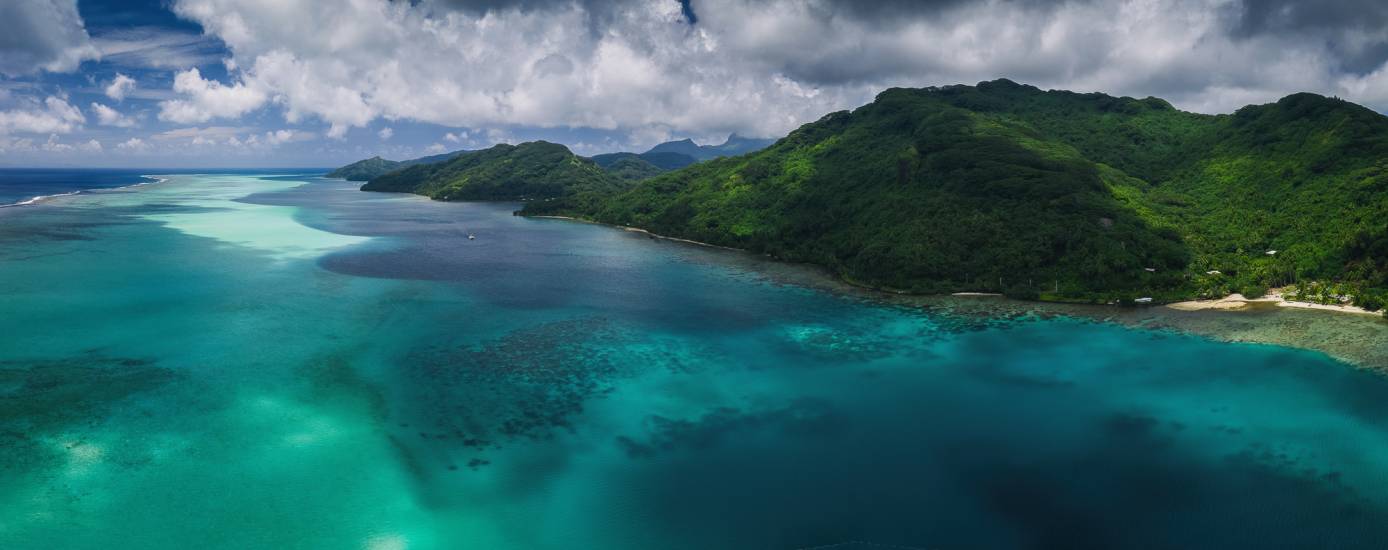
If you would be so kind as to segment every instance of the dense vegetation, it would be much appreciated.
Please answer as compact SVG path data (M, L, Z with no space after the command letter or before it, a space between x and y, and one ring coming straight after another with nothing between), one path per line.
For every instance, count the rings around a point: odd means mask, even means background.
M377 156L347 165L328 173L325 177L344 179L350 181L366 181L389 172L416 165L443 162L465 152L465 150L429 156L403 161L391 161Z
M599 154L590 158L602 168L608 169L622 161L639 161L653 166L661 172L682 168L699 161L698 159L684 154L669 152L649 152L640 154L625 152Z
M1121 299L1153 295L1157 300L1240 291L1256 295L1269 287L1296 284L1323 300L1351 299L1372 308L1388 289L1388 117L1337 99L1301 94L1220 117L1180 112L1162 100L1044 91L1003 80L972 86L888 90L866 107L825 116L758 153L709 161L652 178L626 190L610 186L527 207L523 213L562 213L819 264L865 284L925 292L988 290L1053 299Z
M365 181L396 169L400 166L401 162L389 160L377 156L341 167L327 174L325 177L345 179L351 181Z
M592 160L614 177L627 181L640 181L669 171L669 169L662 168L636 155L627 153L623 154L619 153L613 155L631 155L599 161L595 156Z
M618 179L626 181L640 181L668 171L679 169L706 159L748 153L765 147L774 141L744 138L733 134L723 144L711 146L699 146L690 140L674 141L660 144L645 153L640 154L624 152L595 155L591 160ZM403 161L392 161L377 156L347 165L328 173L325 177L345 179L351 181L368 181L389 173L420 165L442 163L470 151L458 151Z
M621 181L606 172L591 160L575 155L562 145L540 141L517 145L501 144L488 149L463 153L445 162L416 165L384 174L372 179L361 188L366 191L408 192L420 194L439 200L517 200L550 199L580 192L596 195L612 193L622 188Z

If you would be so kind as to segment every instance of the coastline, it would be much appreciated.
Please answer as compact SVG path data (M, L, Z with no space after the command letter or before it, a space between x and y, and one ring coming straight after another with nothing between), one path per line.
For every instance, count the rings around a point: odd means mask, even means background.
M1163 308L1186 312L1205 311L1247 311L1261 304L1269 304L1276 307L1344 313L1372 316L1382 316L1380 312L1373 312L1354 305L1335 305L1287 300L1284 296L1285 287L1272 289L1262 298L1250 299L1236 293L1217 300L1193 300L1163 304ZM568 216L554 215L532 215L527 218L564 220L603 226L644 234L655 238L723 250L744 253L759 257L747 250L658 234L641 228L612 224ZM969 297L1004 297L1002 293L967 291L936 295L928 294L916 294L903 290L865 284L846 277L833 277L835 282L859 289L891 295L928 297L932 296ZM1023 302L1041 305L1070 305L1071 303L1040 300L1018 300ZM795 263L774 259L770 260L783 265L805 266ZM1085 304L1102 307L1097 304Z
M620 229L626 231L645 234L653 238L678 242L728 251L741 252L750 254L751 252L746 250L692 240L662 235L643 229L635 227L618 225L567 216L551 215L529 215L523 217L535 219L554 219L586 223Z
M1237 293L1215 300L1198 300L1170 303L1163 307L1181 311L1205 311L1209 310L1230 311L1246 311L1256 307L1260 304L1269 304L1276 307L1312 310L1360 315L1381 316L1381 313L1366 310L1358 306L1325 304L1289 300L1285 298L1285 289L1271 289L1265 297L1250 299Z
M1284 300L1279 288L1265 297L1251 300L1237 294L1223 299L1180 302L1151 307L1124 307L1102 304L1018 300L987 292L963 292L947 294L916 294L868 285L832 273L819 266L778 260L744 250L658 235L644 230L565 216L526 216L586 223L648 234L653 237L696 245L698 250L741 252L722 257L732 265L747 269L775 281L817 289L853 299L861 299L925 310L952 316L1016 319L1062 316L1093 322L1113 324L1140 330L1186 334L1224 342L1282 346L1321 353L1352 366L1388 375L1388 329L1381 315L1352 306L1334 306Z

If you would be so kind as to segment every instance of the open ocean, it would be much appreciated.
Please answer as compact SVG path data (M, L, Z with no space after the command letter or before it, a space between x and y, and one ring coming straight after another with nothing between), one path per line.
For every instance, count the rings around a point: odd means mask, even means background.
M117 188L150 183L158 180L151 175L179 171L166 169L54 168L0 168L0 207L31 204L53 197L75 194L85 191ZM307 171L303 169L255 170L230 169L198 170L199 173L296 173Z
M662 241L607 226L512 216L513 204L440 203L414 196L357 192L355 184L312 176L172 175L160 183L0 209L0 546L5 548L693 550L790 549L1388 548L1388 378L1314 352L1267 345L1240 344L1062 316L991 316L891 305L796 284L751 255Z

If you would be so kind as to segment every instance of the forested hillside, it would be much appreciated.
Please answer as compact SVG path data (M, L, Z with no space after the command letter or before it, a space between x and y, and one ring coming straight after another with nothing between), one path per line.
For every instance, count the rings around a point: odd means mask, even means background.
M820 264L853 281L913 291L997 290L1052 299L1121 299L1145 295L1164 299L1240 291L1256 295L1268 286L1314 282L1322 295L1349 295L1370 306L1388 284L1388 164L1388 117L1340 100L1303 93L1220 117L1182 112L1158 98L1137 99L1036 89L1003 80L972 86L889 90L856 111L834 113L804 126L765 150L739 157L712 160L649 179L628 190L592 190L547 203L527 205L525 213L561 213Z
M612 193L622 188L620 180L606 172L592 161L575 155L562 145L540 141L517 145L501 144L488 149L461 154L445 162L418 165L387 173L372 179L361 188L366 191L408 192L424 195L439 200L521 200L556 198L579 192L594 194Z

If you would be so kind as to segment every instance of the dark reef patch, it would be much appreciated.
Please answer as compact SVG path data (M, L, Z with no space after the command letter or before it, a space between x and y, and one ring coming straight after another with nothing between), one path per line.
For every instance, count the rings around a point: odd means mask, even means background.
M782 408L759 412L746 412L730 407L717 408L694 420L672 419L657 415L650 416L645 421L649 431L644 440L620 435L616 441L631 458L647 458L660 453L678 450L703 450L719 444L728 435L742 430L773 429L785 434L799 434L825 437L837 424L832 403L820 399L801 398Z
M668 369L687 373L694 368L690 361L664 346L646 346L641 335L601 317L561 320L517 330L499 338L474 345L437 347L414 350L401 362L410 383L408 391L427 425L410 428L417 438L481 450L514 439L548 439L557 431L570 429L573 418L582 414L585 401L610 393L616 381L646 369Z
M100 422L108 408L125 398L155 389L176 379L177 374L148 360L139 358L118 358L91 355L67 359L24 361L0 361L0 470L23 470L53 458L51 452L43 452L39 437L70 426L91 425Z

